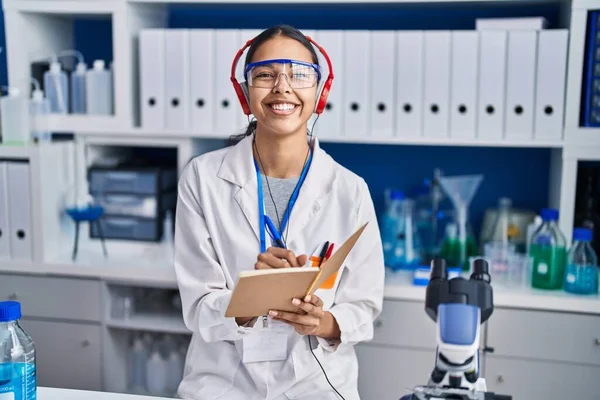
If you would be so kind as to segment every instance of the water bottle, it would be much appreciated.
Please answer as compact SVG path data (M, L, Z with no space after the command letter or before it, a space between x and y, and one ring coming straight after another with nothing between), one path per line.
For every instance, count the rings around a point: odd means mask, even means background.
M0 399L21 400L35 400L37 395L36 368L36 358L34 342L21 326L19 322L21 315L21 307L19 302L13 301L0 302L0 349L3 353L0 360Z
M41 121L35 117L47 116L50 112L50 104L48 99L44 98L44 92L35 88L32 94L30 105L30 115L34 123L32 130L31 137L34 142L50 142L52 135L45 125L40 125Z
M598 266L597 256L591 245L592 237L592 230L588 228L576 228L573 232L573 244L569 250L564 282L564 291L572 293L585 295L590 294L598 294L599 289Z
M87 68L86 64L82 62L78 62L74 71L71 76L71 112L74 114L86 114L86 80Z
M566 265L566 239L558 227L557 223L559 214L558 210L554 209L543 209L541 212L542 224L533 235L529 253L533 260L532 281L532 287L542 289L556 290L563 287L565 269Z
M66 72L62 70L61 65L57 60L50 63L50 69L44 73L44 86L47 97L50 103L50 113L67 114L69 101L68 94L68 85Z
M3 143L10 144L24 144L30 142L30 134L29 99L22 95L18 87L11 87L7 96L0 97L0 120L3 136Z
M100 115L112 115L112 99L113 95L112 84L112 79L110 70L105 69L105 64L103 60L95 60L93 64L93 68L87 72L86 79L86 100L87 114Z

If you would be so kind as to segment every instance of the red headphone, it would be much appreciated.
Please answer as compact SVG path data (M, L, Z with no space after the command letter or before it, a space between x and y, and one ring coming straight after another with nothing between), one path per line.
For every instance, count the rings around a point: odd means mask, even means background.
M330 91L334 76L331 60L325 50L310 37L306 36L307 40L317 48L324 57L327 63L329 71L328 76L325 80L320 83L321 88L318 95L315 112L318 116L322 113L327 103L327 99ZM247 41L245 45L237 52L232 65L230 78L245 115L250 115L251 113L248 101L248 90L246 82L240 83L237 80L235 76L236 67L244 51L253 43L254 38Z

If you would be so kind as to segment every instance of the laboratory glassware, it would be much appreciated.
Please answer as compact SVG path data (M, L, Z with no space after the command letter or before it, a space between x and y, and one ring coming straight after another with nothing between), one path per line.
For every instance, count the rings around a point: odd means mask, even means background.
M76 50L70 50L65 50L58 53L58 57L73 56L77 58L77 63L74 71L72 72L70 77L71 99L70 109L73 114L86 114L86 89L85 85L86 79L87 67L82 53Z
M105 62L102 60L95 60L93 64L93 68L87 72L86 79L86 106L87 114L100 115L108 115L112 114L113 88L111 71L105 68Z
M29 101L27 97L23 95L18 87L8 87L8 95L0 98L0 110L2 134L3 143L8 144L25 144L30 142L31 136L29 112Z
M37 393L36 366L36 352L35 345L31 337L22 327L20 323L21 314L21 303L14 301L2 301L0 307L0 398L14 400L35 400Z
M49 70L44 73L44 86L46 93L46 95L50 103L50 113L67 114L69 102L68 83L67 73L62 68L61 63L56 59L52 59Z
M569 250L564 282L564 291L572 293L585 295L592 294L598 294L598 260L595 252L591 245L593 234L592 230L588 228L576 228L573 232L573 244Z
M459 266L464 270L469 270L469 257L477 255L478 251L468 218L468 212L471 202L483 179L483 175L468 175L464 176L444 176L439 178L440 185L454 206L455 212L455 221L458 231L458 243L460 247L460 251Z
M553 290L561 289L563 285L566 260L566 240L559 228L557 223L559 216L558 210L547 208L541 211L542 224L534 234L531 242L529 255L533 258L533 266L531 282L533 288Z
M29 110L30 116L33 122L31 130L31 138L35 143L40 142L49 142L52 138L52 134L47 128L43 119L37 118L47 116L50 112L50 104L47 98L44 97L44 93L40 88L39 82L35 78L31 78L34 85L34 89L32 93Z

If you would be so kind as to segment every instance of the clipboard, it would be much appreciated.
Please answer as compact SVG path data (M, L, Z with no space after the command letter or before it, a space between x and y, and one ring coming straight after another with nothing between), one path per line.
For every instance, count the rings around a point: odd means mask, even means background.
M246 318L267 315L270 310L276 310L297 312L298 308L291 303L293 298L303 299L307 295L312 294L332 275L340 269L343 263L368 224L367 222L348 238L320 267L297 267L243 271L239 273L228 308L225 313L225 317Z

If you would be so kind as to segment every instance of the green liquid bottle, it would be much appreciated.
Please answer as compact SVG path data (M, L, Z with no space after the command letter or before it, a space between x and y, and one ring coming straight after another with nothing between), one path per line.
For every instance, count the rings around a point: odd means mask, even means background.
M543 209L541 215L543 222L539 229L533 234L529 254L533 260L533 266L531 274L531 284L533 288L552 290L556 290L561 289L563 285L566 266L566 239L558 227L557 223L558 219L558 210L554 209Z

